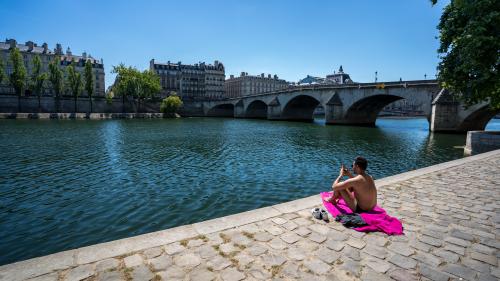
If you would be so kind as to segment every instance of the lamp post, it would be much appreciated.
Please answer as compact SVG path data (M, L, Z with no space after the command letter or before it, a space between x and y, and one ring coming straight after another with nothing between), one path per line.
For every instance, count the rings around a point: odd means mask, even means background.
M378 78L377 77L378 73L379 72L375 71L375 82L377 82Z

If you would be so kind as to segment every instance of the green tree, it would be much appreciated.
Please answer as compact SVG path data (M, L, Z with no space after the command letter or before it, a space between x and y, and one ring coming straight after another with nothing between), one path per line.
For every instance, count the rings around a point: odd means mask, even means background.
M160 111L163 113L172 114L177 112L179 108L183 105L183 103L179 96L178 97L174 91L171 95L162 100L162 101L160 105Z
M500 76L499 72L500 64L500 0L452 0L449 4L445 7L438 26L440 33L440 45L438 51L441 61L438 66L438 78L444 88L448 89L467 105L489 100L492 109L500 109ZM434 5L438 0L430 0Z
M47 73L43 72L42 71L42 63L40 58L37 54L33 59L32 63L33 63L32 73L30 79L30 89L38 98L38 112L41 112L41 97L43 92L42 92L44 84L47 78Z
M90 111L92 114L92 107L93 103L92 98L94 90L94 79L92 71L92 63L88 59L85 64L84 75L85 85L85 89L88 95L90 104Z
M138 109L142 101L153 96L161 90L161 87L159 78L153 71L147 71L141 72L132 67L127 67L122 64L119 65L114 67L112 72L117 74L117 75L113 89L114 93L122 97L122 111L125 112L124 106L126 97L133 97L138 99Z
M68 87L70 90L73 96L74 100L74 112L77 113L77 100L82 90L83 86L81 75L76 69L75 71L75 65L73 61L67 68L67 81Z
M63 72L60 68L60 58L61 57L57 56L49 63L49 80L55 93L56 97L56 112L60 112L60 97L62 93L64 88L63 77Z
M10 59L13 67L13 71L10 75L10 83L14 89L18 98L18 112L22 111L21 110L21 97L24 91L26 84L27 73L24 65L23 58L18 48L13 48L10 53Z

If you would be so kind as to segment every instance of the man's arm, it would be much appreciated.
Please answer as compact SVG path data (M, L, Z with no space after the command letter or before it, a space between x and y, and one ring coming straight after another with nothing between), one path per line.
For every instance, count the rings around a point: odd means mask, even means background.
M357 185L358 179L356 178L352 178L345 180L347 181L340 182L341 176L339 176L332 186L332 189L335 191L339 191L348 189L350 187L354 187Z

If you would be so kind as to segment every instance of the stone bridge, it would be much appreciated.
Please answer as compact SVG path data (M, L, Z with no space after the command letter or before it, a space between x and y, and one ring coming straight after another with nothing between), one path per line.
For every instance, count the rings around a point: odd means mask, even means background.
M417 105L429 121L429 130L437 132L465 132L471 130L483 130L491 118L499 113L490 110L486 102L465 108L446 91L441 89L436 80L418 80L416 81L407 81L372 83L364 83L337 85L313 85L294 87L266 93L238 98L215 101L198 101L196 107L201 107L205 116L245 118L258 118L272 120L303 121L313 121L313 111L320 105L325 109L325 118L326 124L334 124L368 126L374 126L379 112L387 105L397 100L406 99Z

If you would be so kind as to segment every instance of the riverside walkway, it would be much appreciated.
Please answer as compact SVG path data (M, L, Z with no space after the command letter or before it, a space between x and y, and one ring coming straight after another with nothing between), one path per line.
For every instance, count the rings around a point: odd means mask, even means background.
M229 216L129 238L63 252L6 265L0 267L0 280L105 280L357 280L500 280L500 271L498 262L500 243L500 150L497 150L393 176L376 181L379 192L379 202L390 214L402 219L405 231L405 236L390 236L380 233L361 233L346 228L332 220L328 223L312 219L310 209L322 205L319 195Z

